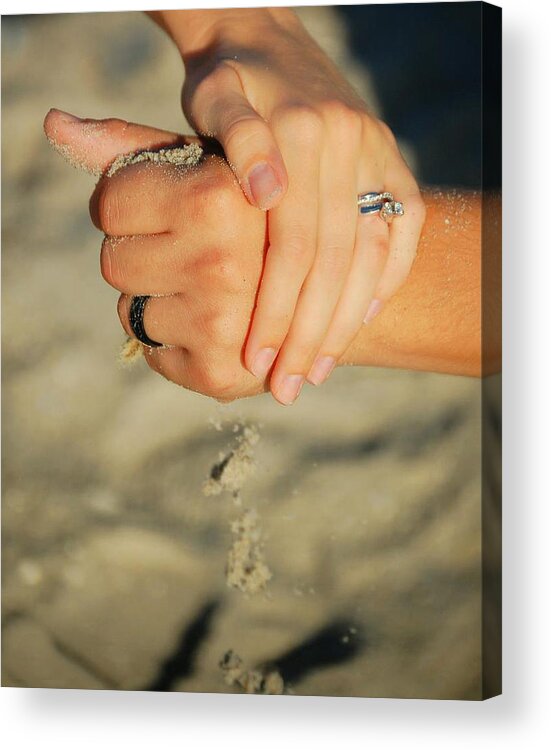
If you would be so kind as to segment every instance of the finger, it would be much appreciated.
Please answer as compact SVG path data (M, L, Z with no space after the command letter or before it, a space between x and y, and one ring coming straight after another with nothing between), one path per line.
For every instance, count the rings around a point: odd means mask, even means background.
M348 348L360 329L365 318L377 284L382 273L388 256L389 234L387 225L378 215L359 216L356 233L356 238L352 265L328 331L313 365L307 377L308 382L318 386L327 379L342 355Z
M270 127L251 105L244 94L238 74L230 65L222 65L193 88L191 95L189 86L184 87L184 99L188 98L193 123L198 132L213 136L222 144L228 161L249 201L258 208L265 210L272 208L279 202L287 188L287 172L279 149Z
M144 354L146 361L150 368L170 381L176 384L191 390L197 390L190 366L190 354L186 349L180 348L154 348L144 347Z
M192 288L187 291L168 296L149 296L144 307L142 320L145 333L149 338L166 346L184 348L196 351L201 351L208 347L211 353L216 352L211 358L215 366L221 371L227 363L222 355L217 361L218 354L228 353L236 360L242 370L240 354L247 327L247 315L239 308L228 308L228 299L221 296L216 299L205 298L203 291ZM120 321L127 335L134 336L129 320L130 307L134 294L121 294L118 303L118 312ZM233 293L230 298L235 300Z
M163 234L139 235L124 237L105 236L101 247L100 260L101 273L105 281L120 292L137 295L170 295L181 291L184 262L181 247Z
M300 386L310 369L326 335L349 271L352 260L357 222L357 164L355 143L341 145L338 166L334 160L334 150L328 147L323 151L319 189L319 211L317 252L312 268L302 288L289 333L278 356L270 382L271 391L277 400L285 404L292 403L298 394Z
M91 219L95 226L107 235L116 236L159 234L169 232L174 228L178 214L178 202L174 200L174 194L181 189L179 185L180 180L177 168L171 165L153 165L147 163L130 165L113 176L99 181L90 199L89 206Z
M143 312L143 330L148 338L163 344L163 346L144 346L143 350L148 363L153 369L172 381L187 388L223 401L265 390L265 384L258 381L245 371L239 355L243 332L226 317L218 329L220 336L212 337L212 324L216 315L207 309L191 319L188 311L197 308L193 300L182 294L169 297L148 297ZM121 323L128 336L136 338L128 320L132 296L123 294L119 299L118 312Z
M204 372L197 365L196 358L185 349L179 348L151 348L145 347L144 354L147 363L151 369L173 383L185 388L202 394L209 395L206 391Z
M392 297L407 279L416 255L419 240L425 218L425 207L418 187L406 164L400 154L396 151L396 158L392 160L385 172L385 188L394 194L395 199L402 202L404 206L404 215L393 219L390 228L390 247L388 260L376 290L369 317L371 320L381 309L383 304Z
M282 147L291 178L288 191L280 205L270 211L268 219L270 244L267 251L254 314L245 350L245 363L250 372L262 381L266 377L288 333L302 285L312 265L316 253L319 181L319 143L322 136L313 130L296 129L290 144Z
M206 227L203 233L190 232L183 237L171 233L122 236L106 236L102 243L100 255L100 267L103 278L111 286L124 294L164 296L176 294L196 287L199 280L203 289L217 289L217 295L228 293L234 295L239 291L240 299L257 287L247 288L237 270L231 271L229 252L218 248L216 243L221 239L213 233L212 239Z
M222 364L219 359L216 363L209 357L204 357L200 351L192 352L179 348L149 348L145 347L144 352L147 363L156 372L173 382L185 388L214 398L222 402L232 401L237 398L263 392L265 388L264 384L260 383L243 371L239 359Z
M118 119L82 119L56 109L50 109L44 121L44 131L49 141L71 164L97 175L102 174L119 155L141 150L156 149L189 141L178 134L128 122Z

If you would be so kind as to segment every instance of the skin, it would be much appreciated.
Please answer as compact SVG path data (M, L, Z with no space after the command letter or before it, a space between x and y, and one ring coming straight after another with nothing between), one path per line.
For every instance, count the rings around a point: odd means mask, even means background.
M99 180L90 203L92 222L106 234L101 250L101 272L108 283L121 292L117 310L124 330L132 336L127 316L132 295L155 295L146 305L144 321L148 336L169 346L144 350L149 367L175 383L223 401L253 395L270 388L270 372L262 382L247 369L244 352L268 250L267 215L258 211L246 200L226 162L218 156L208 156L191 171L169 165L136 164ZM496 323L499 319L499 300L494 296L484 314L481 308L481 194L426 192L427 218L413 269L408 280L378 317L362 327L341 355L336 347L328 352L342 364L396 367L469 375L488 374L499 370L500 345ZM117 120L102 121L99 136L89 139L90 124L52 109L45 121L46 135L70 150L74 158L92 170L105 170L118 154L182 142L181 136ZM487 200L485 280L498 290L499 258L499 200L490 196ZM481 340L483 320L495 323L487 327L483 360ZM378 217L364 217L371 222L384 222Z
M149 14L170 36L181 54L186 73L182 95L183 111L198 133L219 140L249 204L268 211L268 238L263 273L244 352L244 364L262 383L269 371L271 391L279 401L289 402L295 399L305 379L317 384L323 381L351 344L365 320L373 318L406 280L414 259L426 208L415 180L400 153L390 129L369 112L365 104L306 31L292 10L283 8L153 12ZM405 217L389 226L377 220L359 219L356 202L359 193L384 190L392 192L405 206Z

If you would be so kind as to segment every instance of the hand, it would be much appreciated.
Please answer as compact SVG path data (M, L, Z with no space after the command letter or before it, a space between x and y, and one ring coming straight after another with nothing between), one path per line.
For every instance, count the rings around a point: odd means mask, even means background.
M231 171L222 157L207 156L198 167L186 170L172 165L135 164L99 180L90 202L92 221L106 236L101 247L101 272L106 281L121 293L118 304L120 321L127 334L133 336L128 317L131 296L153 295L147 302L143 325L150 338L168 346L160 348L143 347L147 363L154 370L177 384L223 401L255 394L267 389L267 384L251 375L243 365L242 354L261 272L266 233L266 215L251 207L237 187ZM102 174L119 154L177 144L190 140L174 134L116 120L82 120L52 109L45 121L46 135L71 161L95 173Z
M306 376L314 385L323 382L363 325L375 316L406 279L414 259L425 212L417 184L399 152L389 128L368 113L365 105L304 29L292 11L285 9L222 11L165 11L153 15L175 39L187 67L182 106L197 132L218 138L247 198L254 205L269 210L269 247L245 354L246 367L263 381L275 361L270 381L273 395L284 404L294 401ZM389 227L379 216L358 216L357 194L385 189L404 203L406 213Z

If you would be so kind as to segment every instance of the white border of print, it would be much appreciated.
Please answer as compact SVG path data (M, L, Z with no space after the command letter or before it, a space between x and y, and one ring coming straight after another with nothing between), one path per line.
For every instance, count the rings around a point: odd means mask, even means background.
M523 191L523 200L548 194L548 177L543 158L548 151L548 120L537 105L546 98L549 42L546 4L531 0L504 0L504 69L504 325L506 333L504 359L505 446L504 451L505 520L504 529L504 696L484 703L180 694L167 694L3 689L0 693L0 736L10 749L119 748L144 749L182 747L222 747L226 750L256 746L260 750L306 748L391 748L454 750L549 746L549 667L550 599L545 550L550 546L549 457L549 426L542 417L550 413L550 239L544 231L545 212L525 212L513 200L511 187ZM1 2L2 13L78 12L108 10L132 10L156 7L224 7L224 2L133 2L118 0L27 2ZM243 6L263 4L240 0L235 5Z

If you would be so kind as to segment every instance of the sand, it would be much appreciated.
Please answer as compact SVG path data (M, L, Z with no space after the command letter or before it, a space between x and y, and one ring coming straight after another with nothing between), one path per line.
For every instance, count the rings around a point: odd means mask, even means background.
M64 158L66 162L75 168L82 170L92 175L97 176L101 176L101 169L93 167L84 161L76 157L74 150L65 144L59 143L53 138L49 137L48 142L53 149Z
M238 518L231 521L230 526L233 537L233 542L228 554L226 566L226 581L228 586L238 589L247 595L256 594L265 589L268 582L272 577L272 573L264 561L262 532L259 523L258 513L250 502L248 507ZM242 490L245 483L253 474L256 468L254 450L260 439L258 426L237 423L232 426L234 438L230 447L218 455L218 459L211 468L209 477L203 484L203 494L208 497L217 496L224 492L230 493L236 506L241 506L243 502ZM217 429L223 429L220 423Z
M144 351L144 345L138 340L134 338L128 337L123 344L119 353L119 363L124 366L129 366L133 365L143 357Z
M228 555L226 570L226 578L228 586L236 588L247 594L256 594L263 590L272 577L272 573L263 559L263 553L262 532L258 525L258 518L256 510L248 509L236 520L231 523L231 530L234 536L234 540Z
M164 148L154 151L148 150L122 155L116 158L106 172L106 176L110 177L120 170L131 165L141 163L149 163L157 165L164 164L169 164L180 167L193 167L199 164L203 155L203 149L197 144L193 143L178 147Z
M254 425L245 425L235 424L232 428L236 434L232 444L226 451L220 453L217 460L211 468L209 478L203 483L203 492L207 497L220 494L225 491L232 493L235 500L240 501L242 488L247 480L255 471L254 450L260 438L258 427Z
M265 673L259 669L246 669L241 658L234 651L230 650L224 654L219 665L224 677L226 684L232 687L236 686L246 693L259 693L269 695L280 695L284 693L285 689L284 683L280 674L276 671L269 671Z

